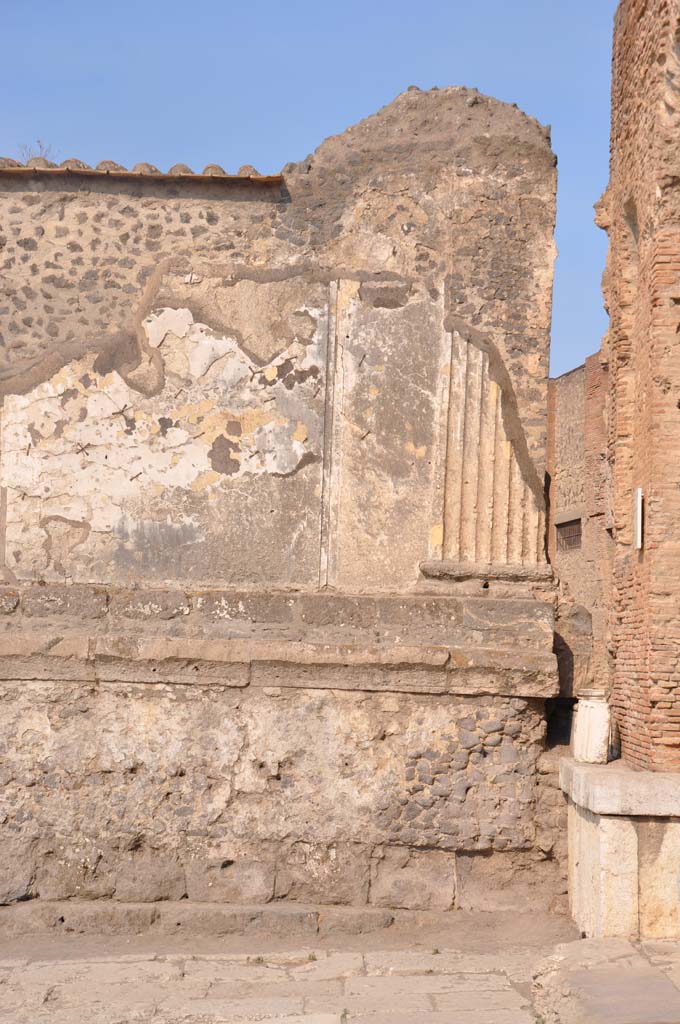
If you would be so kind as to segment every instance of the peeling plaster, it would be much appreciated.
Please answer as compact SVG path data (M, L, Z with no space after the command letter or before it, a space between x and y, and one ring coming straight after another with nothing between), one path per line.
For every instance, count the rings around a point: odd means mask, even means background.
M7 550L9 567L19 560L12 551L33 550L33 566L60 570L60 558L86 542L90 533L125 537L124 549L148 518L149 501L182 492L204 492L208 501L238 478L265 475L287 477L320 460L321 424L310 400L323 373L326 309L307 305L295 313L304 340L294 339L268 363L259 366L239 345L238 331L222 336L194 318L189 308L154 309L142 323L147 345L162 360L164 385L160 394L145 397L131 387L115 369L103 374L94 368L98 357L92 353L72 362L27 394L8 396L2 414L2 481L8 490ZM63 485L65 480L77 481L77 487Z

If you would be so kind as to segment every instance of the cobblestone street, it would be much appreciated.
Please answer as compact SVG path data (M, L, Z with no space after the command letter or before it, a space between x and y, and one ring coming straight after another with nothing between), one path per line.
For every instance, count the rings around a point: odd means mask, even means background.
M280 925L278 931L220 935L114 934L69 934L44 931L7 939L7 926L0 943L0 1024L249 1024L259 1020L280 1024L680 1024L680 943L655 941L635 943L620 939L580 940L567 918L538 913L460 913L398 913L392 926L357 934L338 931L315 935L296 926L292 913L285 913L289 934ZM366 926L366 918L353 918L358 930Z

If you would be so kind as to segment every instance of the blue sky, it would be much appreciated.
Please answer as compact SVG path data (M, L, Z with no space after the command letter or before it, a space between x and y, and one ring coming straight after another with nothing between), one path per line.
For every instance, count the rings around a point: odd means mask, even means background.
M18 146L40 138L54 146L59 160L73 155L93 164L109 158L129 166L146 159L164 170L180 160L197 169L216 161L232 172L245 162L269 173L310 153L323 138L372 113L410 85L467 85L519 106L553 128L553 145L559 157L558 258L554 304L552 374L566 372L598 348L606 323L599 289L607 239L593 224L592 207L607 181L611 34L615 0L420 0L345 0L341 3L306 0L238 2L231 0L116 0L0 0L3 81L0 108L0 155L17 155Z

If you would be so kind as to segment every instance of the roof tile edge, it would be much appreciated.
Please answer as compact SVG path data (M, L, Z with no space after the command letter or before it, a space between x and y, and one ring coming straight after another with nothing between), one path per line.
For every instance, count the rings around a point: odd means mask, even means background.
M0 176L90 177L104 179L148 181L219 183L249 183L259 185L272 185L283 184L283 175L251 175L182 172L182 173L145 172L122 169L112 170L108 169L78 168L66 166L54 167L20 165L13 160L11 164L7 158L0 158Z

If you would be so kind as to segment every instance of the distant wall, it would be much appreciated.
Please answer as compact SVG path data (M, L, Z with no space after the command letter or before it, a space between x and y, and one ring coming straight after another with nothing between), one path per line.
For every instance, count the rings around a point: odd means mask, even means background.
M549 388L549 415L553 433L549 441L551 453L549 470L551 474L550 497L552 515L561 521L570 517L581 518L585 511L585 368L581 366L551 381ZM551 555L555 558L555 535L552 531L549 539Z
M607 651L609 578L611 573L612 544L608 501L605 410L607 373L598 353L588 358L584 365L549 382L549 502L550 514L548 540L550 559L558 577L560 598L556 626L563 696L577 696L582 689L592 687L608 690L610 683ZM576 524L580 530L580 538L574 546L566 546ZM560 532L565 530L564 541L560 542Z

